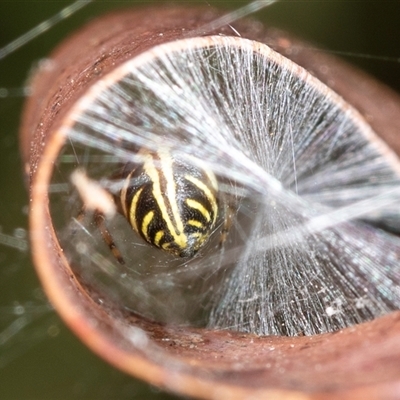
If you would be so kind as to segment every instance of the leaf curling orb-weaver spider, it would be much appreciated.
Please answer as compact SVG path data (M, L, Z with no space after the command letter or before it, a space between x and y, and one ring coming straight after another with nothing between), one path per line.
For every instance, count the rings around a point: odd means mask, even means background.
M185 160L174 157L168 150L152 151L142 149L139 154L143 161L141 164L126 164L122 171L121 177L123 181L122 188L115 199L118 208L128 221L133 229L147 242L160 249L176 256L187 258L193 257L208 240L215 227L219 211L218 196L218 183L215 175L210 169L197 166Z

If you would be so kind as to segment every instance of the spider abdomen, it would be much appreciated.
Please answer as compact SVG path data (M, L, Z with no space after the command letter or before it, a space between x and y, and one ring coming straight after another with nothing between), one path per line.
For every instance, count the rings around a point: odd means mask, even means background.
M181 257L192 257L207 241L214 229L218 214L218 188L216 178L212 171L195 166L185 161L174 158L168 151L151 152L141 150L144 162L125 173L125 183L120 194L120 199L123 212L133 229L138 233L149 243L165 251Z

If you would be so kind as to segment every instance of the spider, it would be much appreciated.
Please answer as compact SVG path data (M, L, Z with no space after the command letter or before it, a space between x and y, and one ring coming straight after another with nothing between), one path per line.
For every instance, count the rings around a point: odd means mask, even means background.
M142 149L138 154L143 161L139 164L128 163L123 168L117 179L122 179L122 188L113 196L117 209L127 220L133 229L148 243L172 255L185 258L192 258L207 242L215 228L220 211L218 196L218 182L214 173L208 168L196 166L186 161L175 157L167 150L153 151ZM95 211L94 218L103 238L119 262L124 263L122 256L114 242L111 234L105 226L105 215L99 211ZM221 231L220 245L224 242L231 222L231 216L229 212Z

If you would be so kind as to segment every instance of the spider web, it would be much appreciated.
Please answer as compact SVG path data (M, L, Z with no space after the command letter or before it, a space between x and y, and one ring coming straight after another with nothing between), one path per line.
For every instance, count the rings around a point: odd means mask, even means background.
M1 236L1 303L0 356L2 360L1 369L19 378L10 384L2 385L2 390L10 390L14 393L21 393L16 389L29 383L32 391L25 391L21 398L30 398L28 394L39 393L40 389L26 378L21 383L21 375L27 377L32 371L22 369L24 364L36 369L40 366L41 357L29 358L29 353L36 348L42 349L53 341L63 347L67 341L58 341L61 333L64 338L68 335L63 329L47 302L43 297L32 271L29 254L26 250L26 241L21 230L14 232L16 226L26 230L26 202L22 185L14 192L15 182L20 182L20 168L16 161L17 157L17 142L16 135L19 115L13 110L19 110L21 105L20 95L27 92L22 86L32 62L38 58L39 46L42 57L70 28L63 28L61 23L59 28L45 34L44 39L52 38L43 46L38 44L18 51L0 62L1 80L0 100L1 148L5 155L2 159L2 186L11 189L1 197L0 202L3 211L0 220L2 228ZM25 8L23 14L19 8L14 11L19 24L5 11L3 15L21 30L6 37L8 23L2 23L1 39L3 44L7 44L15 37L28 30L33 25L22 19L22 15L34 15ZM313 20L306 4L287 4L281 19L289 19L291 15L296 15L297 27L291 28L300 30L299 26L309 24ZM133 393L140 396L138 387L116 377L111 370L107 369L103 376L112 375L109 381L115 395L115 388L125 386L119 393L123 398L123 393L131 398ZM95 383L88 378L75 378L75 395L84 398L88 394L87 387L94 387ZM387 50L382 50L371 47L362 48L359 44L353 44L356 51L353 55L361 53L372 54L382 54L389 57L398 55ZM398 72L397 63L389 61L379 63L386 70L392 68L396 77ZM337 25L335 16L330 8L318 19L327 23L327 15ZM328 313L335 313L342 305L338 302L328 306ZM347 45L356 36L343 28ZM371 24L366 32L370 35L376 35L376 27ZM377 41L380 47L390 42L381 36ZM346 16L354 21L349 12L340 14L341 22L345 21ZM146 393L146 398L160 397L149 389ZM344 43L338 45L328 44L332 49L343 49ZM42 385L50 375L38 375ZM377 63L367 59L364 63L366 67ZM385 12L386 3L377 9ZM49 17L39 15L39 22ZM54 5L56 11L60 11L59 3ZM77 21L80 17L75 16L70 20ZM82 22L88 14L82 13ZM20 62L23 55L27 62ZM39 397L44 398L44 390ZM391 40L395 46L397 40ZM98 361L90 359L93 364ZM271 19L274 12L271 8ZM75 354L82 352L80 348ZM320 35L317 40L323 40Z

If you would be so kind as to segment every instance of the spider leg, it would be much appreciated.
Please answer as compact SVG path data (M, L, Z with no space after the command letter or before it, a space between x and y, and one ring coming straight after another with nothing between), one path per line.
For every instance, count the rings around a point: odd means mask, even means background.
M228 203L227 203L224 208L224 216L225 216L223 225L221 230L219 246L221 249L227 238L228 234L233 222L234 213L234 209L232 205Z
M115 243L113 238L111 234L107 228L105 222L105 218L104 214L99 211L95 211L93 217L94 221L98 228L101 234L103 239L108 246L114 256L121 265L125 264L125 262L120 251Z

